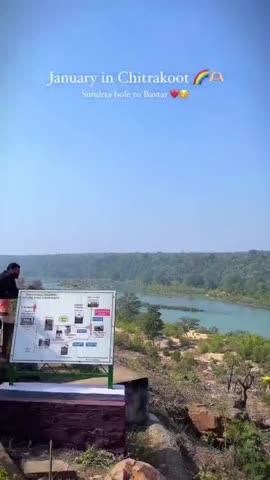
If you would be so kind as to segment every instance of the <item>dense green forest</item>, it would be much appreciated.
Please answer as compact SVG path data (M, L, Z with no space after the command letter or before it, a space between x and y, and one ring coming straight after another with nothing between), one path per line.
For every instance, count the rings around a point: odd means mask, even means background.
M45 279L64 278L83 278L108 279L120 281L134 280L146 285L154 284L168 290L173 286L180 285L179 289L196 289L227 292L233 294L268 295L270 291L270 251L262 251L250 250L249 252L237 253L137 253L61 254L37 256L0 256L0 266L3 270L9 261L17 261L22 265L23 277Z

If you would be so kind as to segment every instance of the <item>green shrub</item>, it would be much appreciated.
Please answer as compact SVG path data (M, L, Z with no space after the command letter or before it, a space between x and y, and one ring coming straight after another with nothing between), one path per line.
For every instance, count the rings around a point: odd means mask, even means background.
M263 451L262 445L262 441L260 433L256 426L250 422L240 419L234 421L227 425L226 432L227 441L234 446L234 459L235 465L239 467L246 475L248 480L268 480L270 477L270 463Z
M222 477L216 474L209 471L201 470L195 477L196 480L223 480L224 477Z
M139 315L128 317L124 314L120 312L118 312L116 318L116 326L119 328L123 329L125 332L130 333L136 333L139 331L140 327L140 317Z
M131 337L130 342L129 349L134 351L144 353L145 351L145 343L143 339L138 335Z
M212 352L213 353L220 353L233 352L237 353L242 360L249 360L258 363L265 363L270 361L270 341L269 339L247 333L232 333L228 334L213 334L205 341L200 342L199 347L199 351L202 353Z
M213 368L213 371L216 377L221 377L227 374L228 372L228 371L224 365L222 364L220 365L215 365L211 368Z
M172 354L172 359L176 362L177 366L184 370L188 370L187 371L193 368L197 365L197 362L194 357L192 353L186 353L184 354L179 351L177 351Z
M126 349L129 349L130 343L130 337L128 333L124 332L115 332L115 345Z
M9 480L8 474L5 469L0 467L0 480Z
M109 468L114 464L116 460L115 456L111 453L101 449L95 448L97 447L92 446L83 453L75 459L77 463L82 465L84 469L92 467L96 467Z
M178 363L182 361L182 353L180 351L177 351L173 352L171 356L174 361Z
M128 433L127 438L127 443L128 455L132 458L136 460L145 462L152 463L155 453L151 445L151 443L148 432L140 431L135 431Z
M210 345L208 341L201 341L198 346L199 352L202 354L210 352Z
M192 353L182 354L178 351L172 354L172 358L175 362L173 368L172 375L176 380L185 381L185 380L193 383L197 383L198 379L195 368L197 364Z
M149 355L152 359L156 359L158 361L160 357L158 352L159 352L157 348L152 342L148 341L149 342L145 342L144 347L144 352Z
M166 323L163 328L163 332L162 332L165 336L170 337L177 337L179 331L179 327L174 323Z

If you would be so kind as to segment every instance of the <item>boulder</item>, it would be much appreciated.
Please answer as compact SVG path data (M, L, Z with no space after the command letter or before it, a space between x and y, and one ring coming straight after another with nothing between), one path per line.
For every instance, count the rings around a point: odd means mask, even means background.
M270 429L270 418L262 418L255 420L255 422L257 426L258 427L262 429L268 429L266 430Z
M217 436L222 437L224 429L223 421L223 417L208 408L204 405L200 404L192 404L188 409L189 416L196 430L200 433L209 433L214 432Z
M135 459L128 458L118 463L108 474L105 478L105 480L166 480L164 476L160 473L154 467L149 464L142 462L134 460Z
M191 460L181 451L176 434L164 427L156 416L150 413L149 418L149 424L145 430L144 434L145 436L145 446L152 452L151 459L151 463L157 468L158 468L165 477L171 480L191 480L193 477L195 471L196 473L196 468Z

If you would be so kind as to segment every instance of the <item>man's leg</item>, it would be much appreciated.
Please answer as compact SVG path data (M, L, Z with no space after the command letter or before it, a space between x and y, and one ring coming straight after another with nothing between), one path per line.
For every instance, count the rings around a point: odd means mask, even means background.
M9 361L10 357L12 342L14 327L14 323L10 323L4 322L3 327L3 337L2 356L5 358Z

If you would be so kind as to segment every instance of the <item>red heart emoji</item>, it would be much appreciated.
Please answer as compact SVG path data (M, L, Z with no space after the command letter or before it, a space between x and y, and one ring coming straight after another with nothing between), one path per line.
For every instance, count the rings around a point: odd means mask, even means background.
M179 90L171 90L170 93L173 98L176 98L178 96L179 92Z

